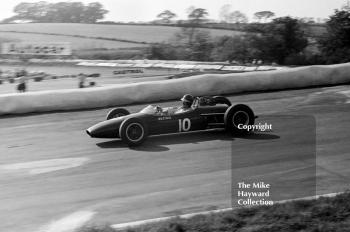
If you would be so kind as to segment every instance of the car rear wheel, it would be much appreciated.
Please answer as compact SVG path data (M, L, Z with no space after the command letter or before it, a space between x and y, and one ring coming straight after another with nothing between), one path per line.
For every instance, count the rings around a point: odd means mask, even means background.
M128 119L124 120L119 129L119 134L123 142L127 143L130 146L137 146L143 143L147 137L148 136L148 132L147 128L144 123L140 119L134 118L130 118Z
M254 125L255 119L254 113L253 112L251 108L246 105L242 104L232 106L228 108L226 112L225 111L224 119L226 130L234 134L242 135L248 133L248 131L245 127L249 125Z
M106 120L109 120L113 118L116 118L128 115L131 113L129 111L123 108L116 108L111 110L110 110L107 115Z
M230 106L232 105L229 99L225 97L221 96L214 96L213 99L215 100L216 104L225 104L229 106Z

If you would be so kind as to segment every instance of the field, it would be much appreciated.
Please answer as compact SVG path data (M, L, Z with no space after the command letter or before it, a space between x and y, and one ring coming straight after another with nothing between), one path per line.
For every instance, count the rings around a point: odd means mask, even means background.
M1 32L0 36L0 40L6 42L23 42L38 43L43 42L41 43L50 42L70 42L73 50L99 49L116 49L136 47L143 47L147 45L142 44L130 43L126 42L103 40L99 39L87 38L82 38L70 36L60 35L53 35L37 34L27 33L5 32Z
M32 24L4 24L0 25L0 41L23 41L32 42L43 41L48 42L48 41L71 42L73 45L73 49L90 48L114 48L137 47L143 46L146 44L161 42L166 41L175 33L179 30L179 27L143 25L111 25L89 24L76 24L54 23L50 24L44 23L34 23ZM218 36L238 34L242 34L244 32L216 29L201 29L210 32L213 37Z

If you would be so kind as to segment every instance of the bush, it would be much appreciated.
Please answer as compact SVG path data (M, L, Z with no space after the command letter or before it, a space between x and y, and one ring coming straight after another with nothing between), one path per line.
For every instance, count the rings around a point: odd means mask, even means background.
M306 56L302 53L298 53L300 54L292 54L286 57L284 63L286 65L307 65L308 63Z
M150 51L150 55L149 53L148 59L167 60L185 60L189 58L189 51L182 47L177 47L167 44L157 44L159 45L155 45L151 46Z
M183 60L206 61L212 61L211 53L214 47L210 34L207 32L194 27L185 27L176 33L175 33L168 43L164 43L160 44L152 45L150 49L150 53L147 59L173 60Z
M245 35L243 36L237 36L233 37L227 36L220 37L215 40L214 47L213 51L211 55L213 60L223 61L236 62L240 63L244 63L249 60L254 60L255 56L254 52L256 51L252 48L251 37L250 35Z

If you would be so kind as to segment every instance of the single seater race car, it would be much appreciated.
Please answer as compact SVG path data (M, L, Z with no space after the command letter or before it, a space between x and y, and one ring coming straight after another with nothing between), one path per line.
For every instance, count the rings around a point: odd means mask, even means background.
M220 128L224 129L235 134L244 134L249 132L243 129L244 125L253 125L256 117L249 106L242 104L232 105L228 98L221 96L217 96L211 97L205 96L203 97L195 97L191 106L188 110L182 111L179 113L176 111L177 107L160 108L160 106L150 105L136 113L131 113L127 110L123 108L116 108L111 110L107 115L106 120L96 124L86 130L87 134L94 138L119 138L130 146L136 146L142 144L148 136L152 135L169 134Z

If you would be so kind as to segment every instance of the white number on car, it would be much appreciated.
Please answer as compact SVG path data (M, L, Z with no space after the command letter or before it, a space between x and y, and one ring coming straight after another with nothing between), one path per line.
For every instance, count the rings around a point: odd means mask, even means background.
M191 123L190 119L186 118L182 120L180 118L179 121L179 132L184 131L184 132L189 131L191 127Z

